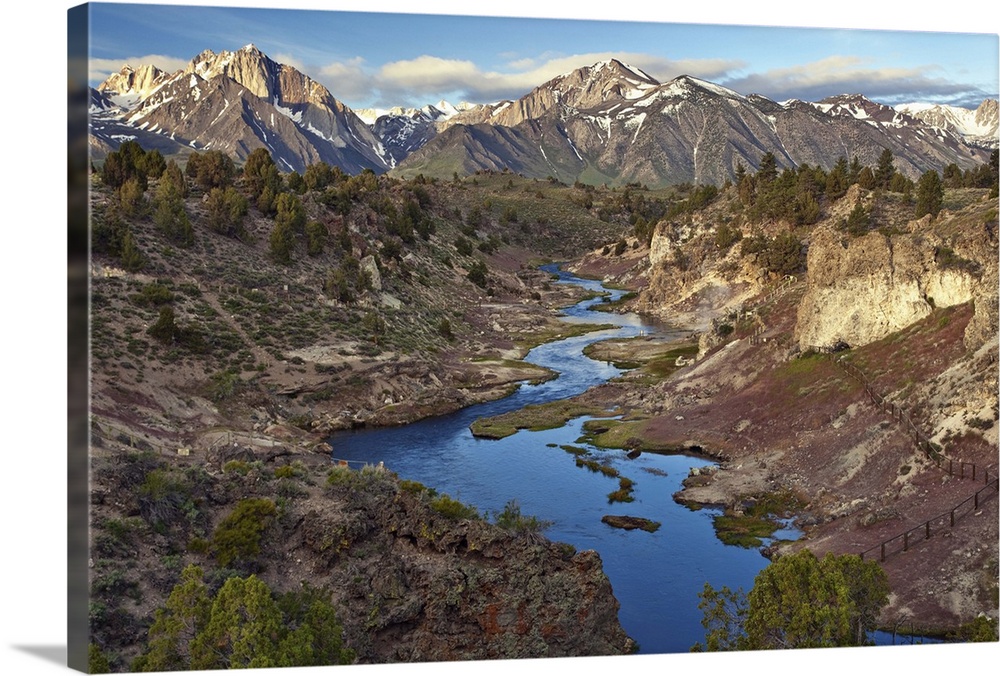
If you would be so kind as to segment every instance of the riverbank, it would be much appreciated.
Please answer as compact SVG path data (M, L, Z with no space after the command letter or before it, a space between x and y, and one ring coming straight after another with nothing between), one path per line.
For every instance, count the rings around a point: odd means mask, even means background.
M868 556L879 556L879 543L956 507L982 486L950 475L928 460L900 425L873 405L860 385L824 355L802 355L791 341L799 292L792 292L768 311L765 339L752 341L740 334L729 336L671 375L654 383L638 369L578 397L579 405L618 407L622 421L607 445L667 452L693 448L718 459L719 470L690 480L675 497L680 502L738 511L748 503L781 493L795 497L795 523L804 533L798 541L773 548L772 555L807 547L818 553L859 553L875 548ZM881 621L886 628L906 626L910 632L940 635L955 631L982 611L996 608L997 498L986 494L977 509L963 510L955 526L935 527L932 537L912 540L906 553L893 546L883 564L894 590ZM966 352L961 339L972 310L960 308L942 312L908 331L906 352L902 355L893 338L850 352L859 363L877 364L887 393L914 370L901 364L925 353L917 396L946 401L959 373L966 383L996 381L996 368L989 344L975 354ZM952 452L982 467L996 467L996 448L968 436L952 441ZM623 360L631 357L617 344L607 353Z

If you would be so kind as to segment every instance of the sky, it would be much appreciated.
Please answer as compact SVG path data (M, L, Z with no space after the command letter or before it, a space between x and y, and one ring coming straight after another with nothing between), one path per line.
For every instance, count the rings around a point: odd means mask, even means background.
M868 11L860 14L868 23L849 24L847 14L865 3L837 1L838 15L811 18L799 5L776 20L757 8L747 16L737 3L711 2L712 13L658 9L586 12L567 2L549 2L516 16L469 16L484 8L432 0L419 3L386 2L375 3L332 0L283 4L296 10L275 10L260 2L216 3L211 6L98 3L92 5L90 84L96 85L127 62L134 66L148 62L173 73L202 51L235 50L251 42L276 61L292 65L328 88L335 97L354 109L420 106L438 101L484 103L517 98L557 75L615 57L664 82L683 74L704 78L746 95L756 93L778 101L794 98L817 101L830 95L860 93L888 105L912 102L946 103L971 108L998 95L998 36L988 19L965 16L965 24L952 29L939 13L912 12L918 16L882 18ZM743 19L764 25L725 25ZM497 11L519 11L516 1Z

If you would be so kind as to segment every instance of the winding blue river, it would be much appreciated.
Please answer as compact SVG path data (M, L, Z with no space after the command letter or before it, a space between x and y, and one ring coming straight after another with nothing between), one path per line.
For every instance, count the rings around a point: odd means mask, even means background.
M508 398L396 428L358 430L336 434L329 440L338 459L382 463L402 478L415 480L491 514L501 511L509 500L517 500L522 512L553 523L544 533L551 539L598 551L621 607L619 617L627 633L639 643L641 653L684 653L704 638L698 595L705 583L749 590L757 573L769 563L758 551L723 545L714 535L711 510L691 511L671 499L692 467L708 464L702 459L644 453L632 461L621 451L603 451L588 447L594 457L635 482L632 504L609 504L607 495L618 488L618 481L576 466L572 455L558 447L565 444L577 445L584 419L573 420L563 428L539 432L524 431L499 441L474 439L468 428L475 419L514 410L529 404L571 397L620 373L616 367L589 359L581 352L588 343L613 337L624 337L664 330L647 324L639 316L593 312L588 307L599 301L588 300L564 311L569 322L615 323L619 328L548 343L530 351L527 360L559 371L559 378L537 385L525 385ZM600 522L605 514L624 514L648 518L663 524L656 532L617 530ZM581 280L552 266L547 270L559 275L559 282L577 284L593 290L606 291L597 281ZM611 291L613 300L622 292Z

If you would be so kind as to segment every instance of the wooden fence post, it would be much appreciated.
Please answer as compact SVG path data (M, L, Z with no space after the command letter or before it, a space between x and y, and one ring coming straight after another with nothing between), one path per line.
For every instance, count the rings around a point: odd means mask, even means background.
M885 563L885 544L884 541L881 545L881 562Z
M904 533L904 546L903 550L904 552L908 551L908 538L909 532L905 532L907 533Z
M927 521L925 525L925 539L929 539L931 535L930 526L930 521Z

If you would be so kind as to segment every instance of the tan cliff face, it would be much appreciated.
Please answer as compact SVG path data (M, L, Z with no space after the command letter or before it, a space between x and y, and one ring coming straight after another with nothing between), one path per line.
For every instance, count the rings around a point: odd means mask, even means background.
M996 241L980 221L978 227L970 227L971 223L949 223L950 215L944 212L933 225L928 217L910 224L910 232L888 236L877 231L855 238L830 227L817 228L810 243L807 261L807 289L798 309L795 339L801 349L830 346L841 341L853 347L869 344L927 317L934 309L974 302L976 313L966 337L967 348L974 349L996 332Z

